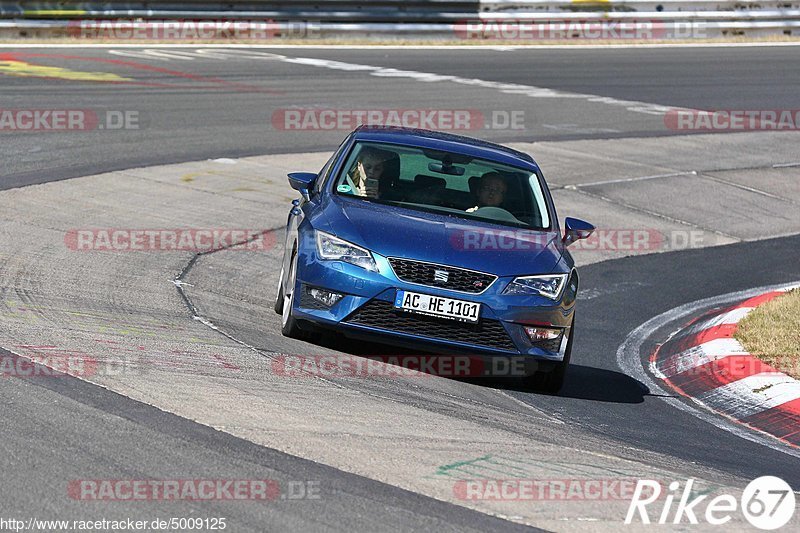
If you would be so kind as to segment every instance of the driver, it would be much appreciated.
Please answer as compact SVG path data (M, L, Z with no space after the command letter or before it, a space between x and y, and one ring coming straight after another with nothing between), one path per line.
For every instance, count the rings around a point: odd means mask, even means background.
M482 207L500 207L504 200L507 189L507 184L505 179L500 173L492 171L482 175L479 182L477 190L477 195L478 205L466 210L466 212L473 212Z
M357 162L355 167L346 177L345 183L350 186L355 195L374 199L378 198L379 194L378 186L380 182L385 176L386 163L389 159L391 154L384 151L369 147L366 147L359 153Z

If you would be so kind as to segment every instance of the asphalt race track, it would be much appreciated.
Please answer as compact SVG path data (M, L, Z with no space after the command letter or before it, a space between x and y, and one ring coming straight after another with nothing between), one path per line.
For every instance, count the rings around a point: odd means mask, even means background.
M134 49L5 49L3 55L42 65L115 73L132 81L115 84L112 91L106 84L65 83L37 78L4 76L0 89L4 102L23 103L30 107L65 106L137 111L141 128L109 136L98 130L75 136L33 135L15 136L0 147L5 160L3 187L16 186L40 180L43 172L53 179L162 163L274 153L324 151L341 142L342 131L293 132L280 134L270 127L273 111L298 106L364 108L374 107L476 109L488 114L492 110L526 110L524 130L489 130L481 133L484 138L500 142L644 136L670 134L661 116L632 112L619 105L583 105L580 100L543 97L532 101L530 97L450 84L446 89L435 83L414 83L398 77L371 77L346 71L307 67L271 59L273 53L294 58L321 58L350 63L459 76L667 106L703 109L794 109L800 64L795 47L757 48L698 48L521 51L329 50L308 49L242 50L239 58L203 59L215 51L190 55L194 48L163 50L150 55Z
M652 317L705 298L800 280L800 136L795 132L708 132L672 130L663 117L670 109L799 110L800 62L796 46L582 49L397 50L393 49L9 48L0 49L0 109L89 109L100 118L132 111L136 127L60 131L0 131L0 355L7 361L53 348L115 362L135 354L131 370L102 375L0 378L0 397L8 409L1 426L6 453L0 457L2 517L57 519L227 517L230 531L325 530L391 531L408 530L476 531L530 529L585 531L621 528L628 501L472 501L461 498L453 483L472 478L604 479L617 476L698 482L710 491L740 491L755 477L776 474L800 492L800 450L687 404L679 410L624 369L645 366L653 348L693 316L662 324L621 367L617 353L632 331ZM272 310L280 245L260 254L224 250L198 256L191 253L78 253L65 246L65 232L79 228L254 227L279 231L293 196L283 180L286 170L316 170L347 132L283 129L275 119L288 109L324 109L463 109L485 117L482 126L464 133L514 145L537 155L555 192L559 214L577 216L614 228L638 227L700 231L706 240L701 246L643 254L577 254L581 283L576 343L566 385L558 397L529 392L514 380L393 379L389 377L285 378L275 374L276 362L285 354L392 354L391 347L362 345L331 336L314 345L281 337L278 317ZM200 501L83 501L68 494L69 483L82 479L255 479L319 486L320 498L280 496L274 502ZM522 111L523 127L508 129L488 118ZM729 528L748 529L741 516Z

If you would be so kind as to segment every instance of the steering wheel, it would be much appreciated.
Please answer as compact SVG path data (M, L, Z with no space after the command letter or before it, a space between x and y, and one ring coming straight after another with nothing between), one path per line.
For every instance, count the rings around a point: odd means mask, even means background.
M523 223L510 212L503 208L487 206L488 207L482 207L470 213L487 219L518 223Z

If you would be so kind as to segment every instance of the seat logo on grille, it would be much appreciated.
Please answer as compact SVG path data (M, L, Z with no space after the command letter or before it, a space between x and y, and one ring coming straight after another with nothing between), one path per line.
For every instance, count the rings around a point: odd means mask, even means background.
M447 283L449 279L449 272L445 270L440 270L436 269L435 271L434 269L434 281L443 283Z

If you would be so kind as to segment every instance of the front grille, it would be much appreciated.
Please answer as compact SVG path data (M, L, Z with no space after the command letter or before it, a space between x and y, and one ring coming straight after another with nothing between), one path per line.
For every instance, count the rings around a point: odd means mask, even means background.
M500 321L483 319L477 324L459 322L446 319L414 314L396 310L391 302L372 300L360 308L346 320L346 322L388 330L456 342L478 345L501 350L516 351L516 348Z
M396 275L400 280L411 283L457 291L467 293L478 294L483 292L496 280L497 276L465 269L425 262L396 258L389 258L390 263Z

